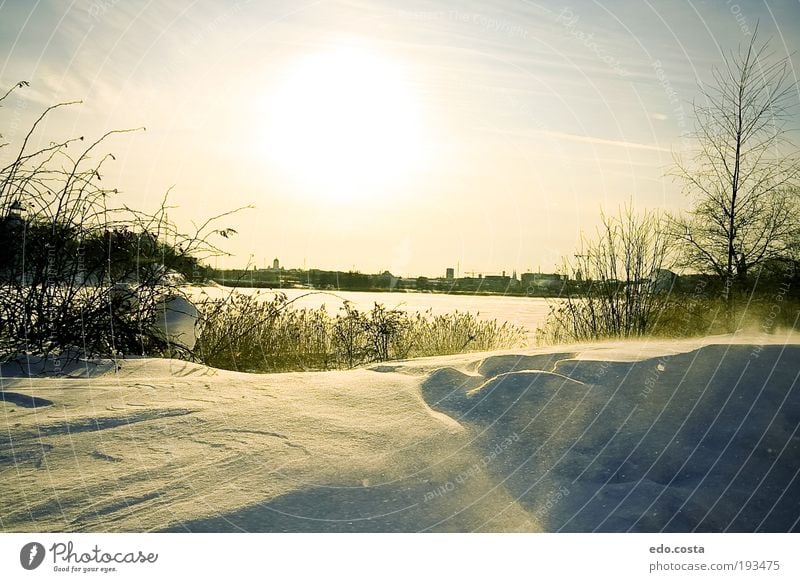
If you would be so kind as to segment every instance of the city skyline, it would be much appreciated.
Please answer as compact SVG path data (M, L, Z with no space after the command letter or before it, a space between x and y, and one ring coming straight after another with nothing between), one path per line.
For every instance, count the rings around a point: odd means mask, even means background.
M441 268L439 272L430 273L402 272L393 272L389 269L379 269L375 271L367 271L354 264L345 269L337 269L322 265L308 266L305 260L303 265L284 265L278 256L269 261L265 256L261 264L229 265L224 267L211 267L223 270L292 271L319 271L361 273L368 274L379 274L387 272L400 277L413 277L422 276L432 278L448 279L451 270L454 278L473 277L488 275L500 275L514 278L526 274L556 274L560 272L558 266L548 269L543 269L541 265L520 270L515 268L505 269L501 267L488 271L462 270L459 263Z

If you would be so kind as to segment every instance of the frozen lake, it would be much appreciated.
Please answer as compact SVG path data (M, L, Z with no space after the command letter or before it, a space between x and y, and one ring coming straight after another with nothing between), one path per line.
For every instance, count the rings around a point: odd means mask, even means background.
M394 292L317 291L302 289L285 289L281 291L299 308L308 307L317 308L324 304L330 313L335 313L345 300L351 302L359 309L369 309L377 302L389 308L397 308L412 312L423 312L429 309L435 314L440 314L456 311L473 313L486 320L496 319L501 323L505 321L525 327L529 334L529 345L533 344L533 335L537 326L543 322L549 310L547 299L534 297L451 295L430 293ZM236 291L244 293L256 293L266 297L274 297L277 291L261 289L237 288ZM230 291L230 288L218 287L204 288L210 296L221 296Z

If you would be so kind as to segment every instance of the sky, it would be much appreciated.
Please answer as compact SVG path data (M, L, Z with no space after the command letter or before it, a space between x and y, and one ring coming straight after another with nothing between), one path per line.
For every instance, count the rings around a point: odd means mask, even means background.
M229 209L252 206L220 223L239 232L220 244L232 255L215 261L218 266L263 266L277 257L283 266L442 276L448 266L462 274L554 270L597 226L601 210L611 213L626 202L638 209L681 210L690 200L670 175L674 155L692 151L693 103L724 55L749 42L754 31L770 42L777 59L789 55L794 66L800 64L800 1L542 1L238 0L175 0L168 2L125 0L28 1L0 0L0 89L23 79L32 83L0 108L0 133L13 144L43 108L65 99L83 101L50 117L36 138L40 144L74 135L98 136L111 129L145 127L143 131L115 136L105 147L117 157L102 179L117 186L121 201L146 210L155 208L170 187L171 217L184 229Z

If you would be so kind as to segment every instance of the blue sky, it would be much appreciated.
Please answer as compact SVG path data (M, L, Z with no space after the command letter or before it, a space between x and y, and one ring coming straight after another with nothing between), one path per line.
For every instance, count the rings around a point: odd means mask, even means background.
M236 255L223 264L243 264L250 256L258 266L278 255L285 265L436 275L459 263L463 271L493 272L555 267L560 255L571 254L581 233L593 231L600 209L612 210L629 199L638 208L680 209L688 201L667 174L674 152L691 148L692 102L726 52L748 42L758 22L760 39L770 38L777 58L796 52L800 45L800 2L513 1L405 2L373 1L196 1L149 2L126 0L35 2L0 1L0 87L25 79L33 85L0 110L0 132L13 140L29 118L54 101L80 99L84 104L54 116L40 134L42 143L67 134L97 135L109 129L146 126L147 131L115 139L108 147L118 157L110 176L128 203L151 208L167 188L174 185L175 218L181 225L244 203L256 206L233 221L240 235L226 247ZM286 168L275 163L275 153L288 151L287 135L275 131L268 118L302 119L305 110L325 103L328 87L312 79L323 67L312 68L303 86L313 95L289 94L306 105L274 105L290 77L309 60L337 52L345 46L367 57L333 62L347 74L360 62L377 63L329 90L356 106L326 110L343 118L324 135L309 134L309 140L336 144L333 159L355 172L347 156L363 156L367 150L347 132L372 141L373 162L387 156L398 163L390 178L359 181L322 165L322 145ZM373 95L368 105L389 121L368 129L359 118L359 92ZM414 101L414 133L393 120L404 103ZM400 101L372 90L372 84L399 88Z

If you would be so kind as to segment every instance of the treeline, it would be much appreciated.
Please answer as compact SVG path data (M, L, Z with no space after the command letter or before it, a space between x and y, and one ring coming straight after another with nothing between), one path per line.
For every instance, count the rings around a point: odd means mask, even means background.
M347 272L327 271L316 269L307 270L291 269L232 269L224 270L216 269L209 272L208 278L219 284L230 287L268 288L275 289L297 287L307 287L323 290L376 291L401 290L407 288L408 284L388 272L381 274L366 274L358 272Z
M442 277L436 278L421 276L411 278L399 277L387 271L376 274L366 274L358 272L331 271L316 269L305 270L295 269L207 269L205 276L210 280L225 287L278 289L287 288L309 288L318 290L361 291L415 291L451 294L498 294L520 296L556 297L563 291L566 280L561 275L525 273L520 278L504 275L494 275L451 278Z

